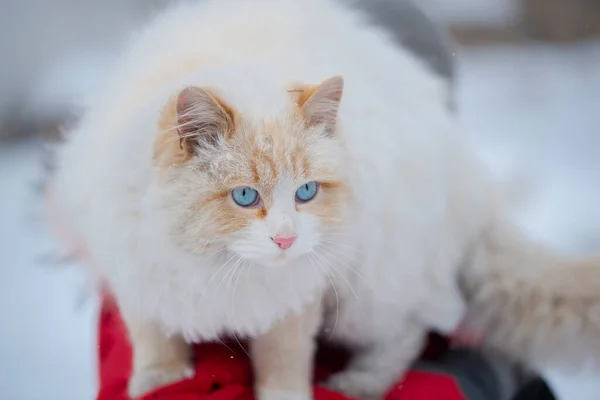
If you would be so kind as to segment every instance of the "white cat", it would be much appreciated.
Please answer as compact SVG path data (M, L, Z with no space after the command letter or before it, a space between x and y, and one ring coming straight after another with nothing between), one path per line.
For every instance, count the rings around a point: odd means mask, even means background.
M330 380L329 385L360 398L380 397L419 353L427 330L453 331L470 305L470 321L487 335L491 344L529 362L563 361L564 354L580 360L585 352L572 340L580 336L599 345L600 260L579 263L558 258L529 243L506 219L500 192L466 145L447 105L447 86L408 52L398 48L384 33L363 23L359 14L329 0L234 0L184 3L168 10L134 38L107 84L94 97L62 152L55 181L59 205L87 244L90 254L120 305L133 344L134 360L130 391L133 396L190 374L187 342L214 339L225 333L250 337L260 399L309 398L313 339L320 331L357 351L348 369Z

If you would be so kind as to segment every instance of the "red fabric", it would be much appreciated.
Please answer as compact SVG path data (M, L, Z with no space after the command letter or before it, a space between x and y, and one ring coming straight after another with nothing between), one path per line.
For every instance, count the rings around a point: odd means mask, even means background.
M196 346L196 373L193 379L180 382L157 390L145 396L140 400L254 400L252 392L252 370L247 356L239 346L215 344L203 344ZM99 329L99 360L100 388L96 400L130 400L126 394L126 388L131 366L131 350L127 338L125 329L117 308L106 297L100 314ZM466 400L455 381L450 377L433 373L410 371L403 381L392 388L386 400ZM324 350L318 355L315 379L319 381L343 366L344 359L338 352ZM315 386L315 400L350 400L342 395Z

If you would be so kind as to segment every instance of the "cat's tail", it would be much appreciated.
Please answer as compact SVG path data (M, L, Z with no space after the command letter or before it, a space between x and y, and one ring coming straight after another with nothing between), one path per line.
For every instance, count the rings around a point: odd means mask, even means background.
M461 273L461 286L468 305L467 326L482 335L485 344L533 367L553 365L561 367L578 366L590 361L600 362L600 256L581 259L575 259L553 253L547 249L532 242L516 227L508 223L495 221L479 240Z

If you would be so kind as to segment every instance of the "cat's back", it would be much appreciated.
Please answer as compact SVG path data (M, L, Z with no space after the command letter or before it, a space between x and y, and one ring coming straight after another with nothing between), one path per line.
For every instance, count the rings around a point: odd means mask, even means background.
M365 13L351 8L341 0L227 0L197 0L178 3L162 13L134 36L116 69L112 86L101 89L105 94L112 89L123 93L127 92L143 99L151 91L157 91L161 86L170 85L195 76L200 69L210 66L259 65L280 70L289 82L318 83L333 75L345 75L347 90L356 91L370 87L372 92L393 89L397 98L410 96L417 87L422 97L447 97L446 84L410 52L403 49L394 42L387 32L372 25ZM355 96L344 96L348 109L354 101ZM383 92L382 100L392 100L387 94ZM240 76L240 79L252 79L252 76ZM363 93L364 98L372 93Z
M445 104L448 89L446 83L410 52L397 45L387 32L372 25L365 13L351 8L341 0L227 0L194 0L180 2L168 8L133 36L118 62L108 83L92 95L86 119L90 120L95 113L104 119L120 121L129 113L138 112L140 107L169 89L192 83L203 84L201 69L208 67L220 68L235 65L256 65L282 72L281 86L297 82L316 84L334 75L344 75L346 86L343 107L349 116L358 111L391 108L417 108L423 104ZM239 77L240 80L253 80L252 72Z
M444 108L447 96L445 83L408 52L398 47L386 33L368 25L363 14L351 9L338 0L227 0L183 1L167 9L133 36L105 85L89 95L84 118L71 135L71 143L66 148L75 147L83 166L87 160L111 156L115 147L127 146L138 149L137 153L146 156L152 147L151 125L135 127L131 123L135 118L153 121L155 130L159 112L169 96L184 85L194 84L203 85L206 80L202 73L205 68L216 69L245 65L279 71L281 89L295 82L316 84L334 75L344 75L346 86L340 117L344 123L345 139L350 147L362 148L365 144L363 130L373 130L372 120L382 119L382 126L394 121L398 127L412 124L412 120L389 121L390 115L421 113L425 107ZM230 89L235 90L235 85L257 80L249 68L247 73L241 72ZM378 135L384 142L375 141L373 145L389 144L391 135L388 128ZM254 92L261 93L259 81ZM262 99L258 95L254 100L258 103ZM206 82L218 85L222 82Z

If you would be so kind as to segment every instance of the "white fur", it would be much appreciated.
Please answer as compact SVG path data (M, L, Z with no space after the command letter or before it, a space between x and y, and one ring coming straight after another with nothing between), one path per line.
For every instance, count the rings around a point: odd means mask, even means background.
M232 0L185 3L163 14L133 40L110 82L90 102L87 113L64 148L56 181L58 193L71 222L87 240L92 255L115 294L125 314L132 314L157 322L168 332L184 334L190 340L212 339L224 331L249 336L264 332L291 310L298 309L319 294L331 278L338 293L328 292L325 330L333 339L357 346L372 346L405 339L397 354L362 360L368 364L408 364L417 352L425 331L432 328L448 333L456 327L465 309L456 282L457 271L467 248L480 231L492 208L494 195L480 167L465 147L446 104L447 87L407 52L395 45L383 32L362 25L357 15L328 0ZM216 86L241 113L248 116L279 115L285 108L289 82L318 83L334 75L343 75L346 84L339 112L339 133L347 147L345 167L356 200L337 249L344 253L333 259L329 278L301 255L282 267L265 268L248 259L235 260L228 251L210 259L182 250L169 240L169 212L163 212L154 183L156 173L150 165L159 111L170 95L186 84ZM229 260L228 268L236 261L239 272L227 275L223 264ZM314 230L306 220L297 229ZM342 375L336 383L341 387L347 384ZM281 215L293 215L289 210L282 210ZM180 187L183 202L186 188Z

